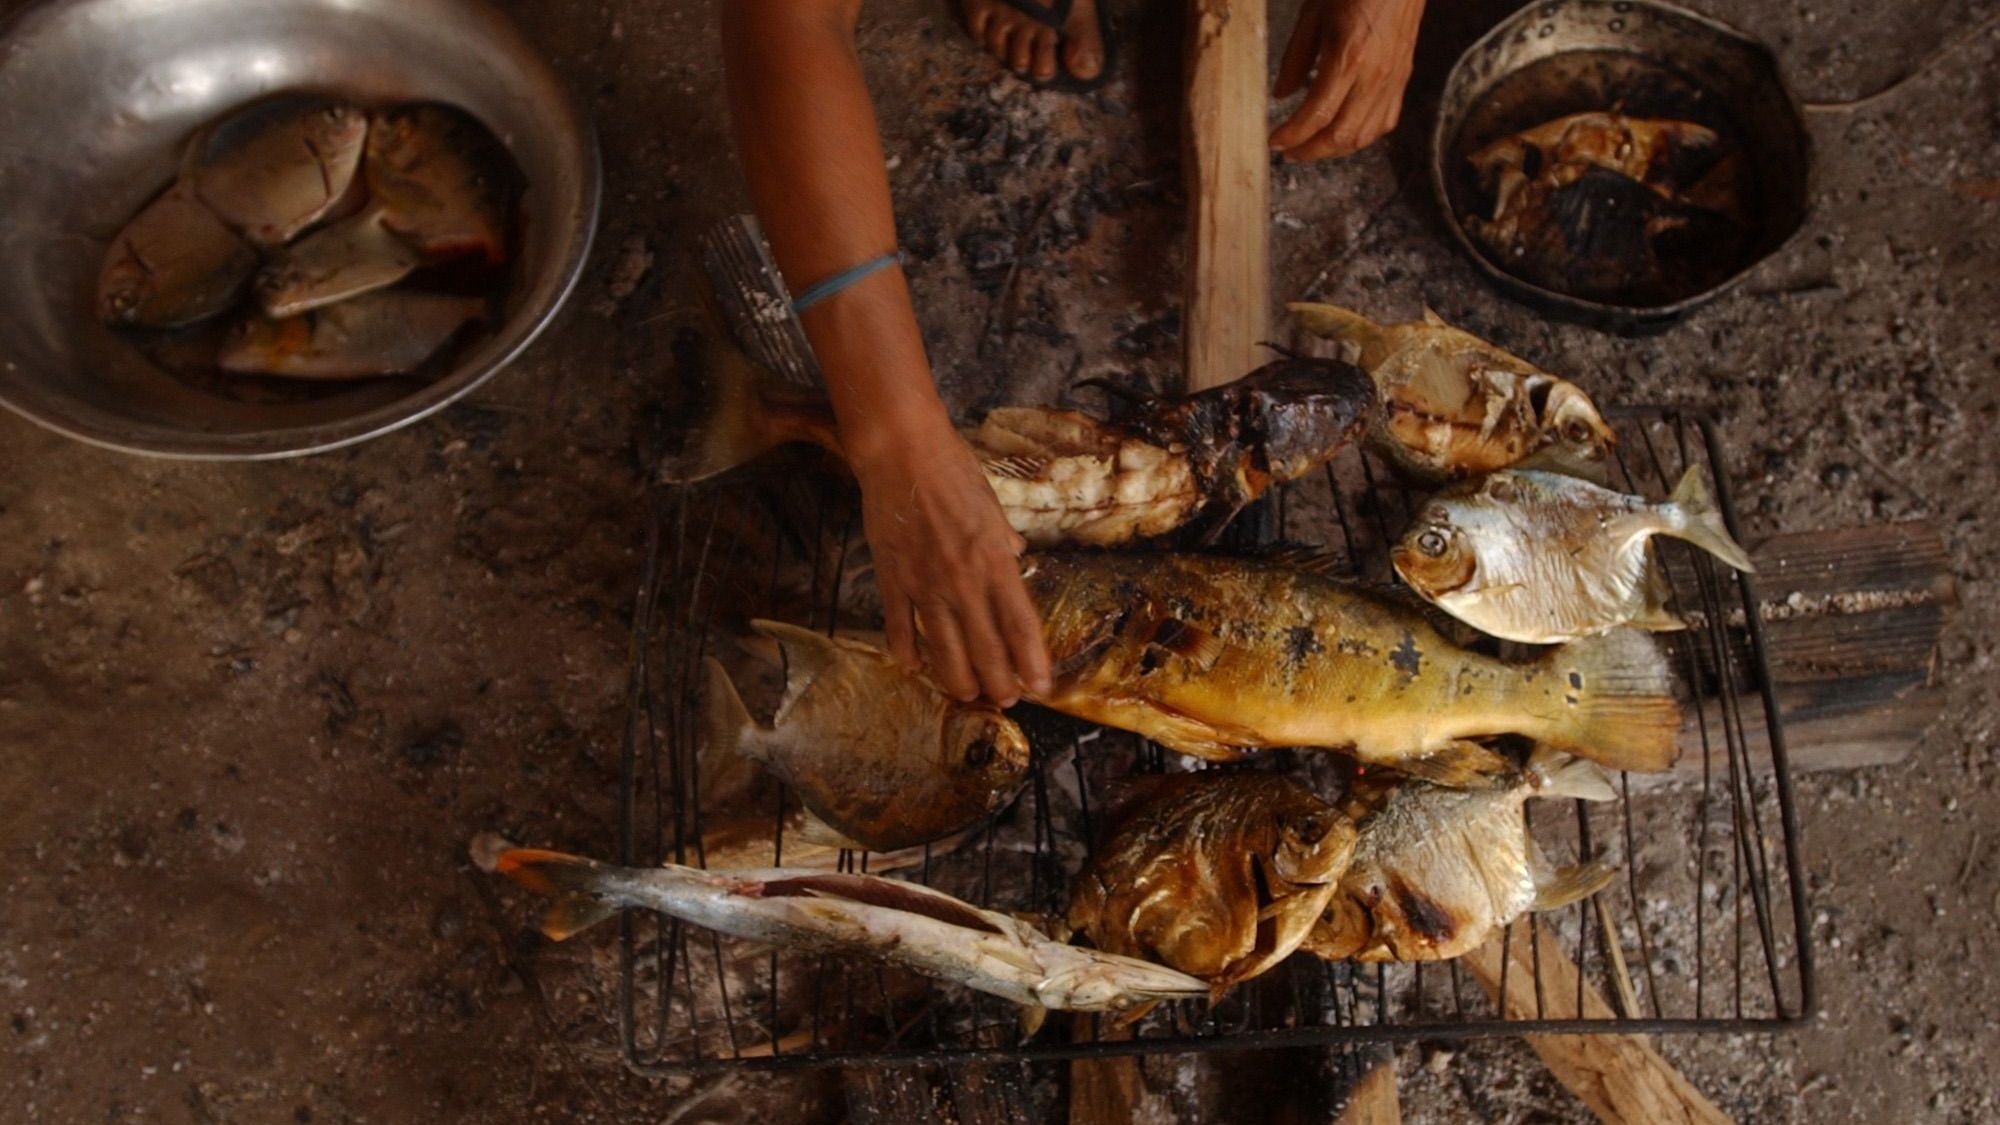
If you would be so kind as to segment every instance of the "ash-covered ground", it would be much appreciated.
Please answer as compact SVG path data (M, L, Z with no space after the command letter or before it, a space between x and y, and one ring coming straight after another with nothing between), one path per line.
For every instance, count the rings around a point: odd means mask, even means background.
M633 595L645 530L647 464L676 422L672 341L693 316L683 279L692 236L745 203L728 144L709 6L696 0L508 3L598 116L609 188L598 253L576 299L530 356L442 416L352 450L271 465L180 464L111 455L0 416L0 1023L0 1094L9 1119L36 1122L837 1121L847 1116L837 1075L669 1083L635 1079L616 1065L604 940L540 951L517 940L525 913L494 912L462 856L476 831L610 855ZM1739 1121L1992 1121L1997 985L1986 954L2000 915L2000 783L1993 760L2000 395L2000 36L1987 35L1875 106L1815 116L1816 206L1805 232L1731 293L1667 332L1635 341L1555 322L1497 296L1447 244L1427 196L1419 141L1448 61L1509 4L1433 5L1402 132L1348 161L1277 169L1273 187L1276 293L1344 302L1384 319L1412 318L1424 305L1585 385L1602 402L1706 402L1722 417L1749 534L1925 518L1943 527L1962 598L1937 664L1950 704L1907 765L1798 780L1823 1000L1812 1028L1789 1036L1665 1040L1660 1048ZM869 3L861 49L881 112L920 313L942 386L965 418L998 403L1056 402L1084 376L1171 386L1182 268L1177 116L1179 5L1117 3L1127 38L1119 81L1089 99L1031 92L972 51L940 0ZM1802 99L1839 100L1888 84L1992 5L1710 0L1702 8L1771 42ZM1403 1113L1413 1122L1589 1120L1518 1041L1401 1048ZM1261 1065L1240 1054L1223 1063L1147 1062L1163 1120L1241 1120L1241 1092L1215 1073ZM1273 11L1275 51L1295 5Z

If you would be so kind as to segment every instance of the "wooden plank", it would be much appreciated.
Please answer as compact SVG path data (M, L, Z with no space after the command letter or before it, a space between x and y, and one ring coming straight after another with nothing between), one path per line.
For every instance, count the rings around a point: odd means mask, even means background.
M1334 1120L1334 1125L1401 1125L1400 1106L1393 1054L1380 1062L1367 1072L1348 1096L1345 1106Z
M1039 1119L1042 1115L1033 1100L1030 1073L1026 1062L1007 1062L954 1064L945 1068L948 1089L959 1125L1010 1125Z
M1194 392L1234 380L1259 365L1259 343L1267 338L1271 305L1268 250L1270 154L1266 138L1268 62L1266 0L1189 0L1186 51L1188 86L1184 169L1190 214L1184 332L1186 391Z
M850 1120L856 1125L931 1125L940 1120L941 1108L930 1068L914 1066L897 1067L849 1068L842 1071Z
M1554 1075L1608 1125L1727 1125L1731 1120L1658 1053L1644 1035L1604 1034L1600 1035L1532 1035L1523 1037ZM1554 1019L1612 1019L1614 1012L1594 987L1583 983L1579 1010L1579 970L1549 930L1515 922L1505 958L1507 1019L1535 1019L1538 1000L1535 979L1537 945L1543 986L1539 1000L1543 1017ZM1502 939L1497 935L1461 959L1488 994L1498 1003L1503 962Z
M1146 1084L1136 1055L1074 1060L1070 1066L1069 1125L1127 1125L1140 1119L1140 1111L1147 1103ZM1076 1041L1090 1041L1099 1037L1092 1032L1093 1018L1080 1012L1073 1017L1073 1035ZM1101 1038L1106 1041L1131 1039L1133 1034L1129 1027L1114 1027L1107 1021Z

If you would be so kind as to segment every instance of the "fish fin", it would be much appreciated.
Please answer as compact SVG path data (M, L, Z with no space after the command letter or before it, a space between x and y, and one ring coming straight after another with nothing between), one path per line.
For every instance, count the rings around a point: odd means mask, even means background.
M1163 1001L1157 1000L1147 1000L1114 1015L1108 1024L1111 1028L1121 1031L1138 1023L1151 1013Z
M1245 760L1253 755L1254 749L1221 740L1211 728L1189 723L1186 729L1159 730L1156 725L1146 735L1160 745L1175 752L1212 762L1235 762Z
M587 858L549 850L516 848L501 853L495 862L495 869L525 889L553 900L542 919L541 930L549 939L561 941L616 914L620 906L606 898L605 877L616 869Z
M753 630L777 642L783 653L786 682L784 704L785 709L809 688L812 682L840 657L841 643L822 633L787 623L757 618L750 623Z
M1210 670L1220 658L1225 648L1223 640L1212 631L1174 617L1166 617L1157 624L1148 644L1163 651L1182 657L1203 671Z
M1427 304L1422 309L1422 323L1434 327L1452 327L1432 307Z
M1597 893L1615 879L1618 873L1616 866L1599 859L1556 870L1547 882L1539 883L1530 909L1539 912L1556 909L1585 899Z
M850 838L829 824L809 807L803 809L801 822L793 834L800 841L824 847L857 851L869 851L866 846Z
M1633 627L1652 632L1671 632L1684 630L1688 625L1668 608L1673 594L1663 567L1649 551L1639 589L1636 608L1627 621Z
M1285 307L1297 316L1300 324L1307 332L1325 339L1354 344L1365 349L1380 336L1383 328L1370 318L1348 309L1328 304L1301 302L1292 302Z
M1462 789L1482 789L1493 788L1516 772L1514 764L1499 752L1472 741L1458 740L1442 748L1420 756L1396 761L1393 767L1402 772L1443 787Z
M1016 1008L1021 1042L1034 1038L1046 1021L1048 1008L1035 1004L1018 1004Z
M1263 561L1290 569L1336 579L1342 579L1351 576L1353 568L1350 560L1341 555L1308 546L1291 546L1277 549L1259 557Z
M983 460L981 464L982 471L989 476L1026 481L1036 479L1049 465L1049 458L1018 455Z
M754 735L762 732L750 715L731 679L721 663L712 657L704 657L704 663L708 677L703 742L699 752L703 771L704 789L711 790L710 775L716 773L715 784L734 771L731 762L738 755L756 760L762 760L761 750Z
M1559 689L1568 712L1545 741L1613 769L1652 772L1665 771L1676 760L1682 708L1675 696L1673 672L1656 644L1643 631L1617 628L1599 636L1582 639L1560 647L1541 660L1544 671L1561 679Z
M1569 798L1593 801L1611 801L1617 796L1607 772L1598 763L1559 752L1538 748L1531 757L1530 768L1540 777L1540 795L1553 798Z
M1669 502L1677 508L1680 517L1664 533L1692 543L1738 571L1754 573L1754 566L1747 553L1733 538L1705 483L1699 465L1690 465L1671 494Z

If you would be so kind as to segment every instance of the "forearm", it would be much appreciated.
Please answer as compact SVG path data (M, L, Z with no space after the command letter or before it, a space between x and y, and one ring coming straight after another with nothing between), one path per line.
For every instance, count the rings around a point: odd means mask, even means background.
M723 0L720 6L727 91L734 130L750 192L780 268L794 292L858 263L892 252L897 242L881 142L852 37L860 0ZM947 418L934 386L904 277L899 269L883 269L808 309L802 318L823 370L850 459L867 460L918 432L935 431Z

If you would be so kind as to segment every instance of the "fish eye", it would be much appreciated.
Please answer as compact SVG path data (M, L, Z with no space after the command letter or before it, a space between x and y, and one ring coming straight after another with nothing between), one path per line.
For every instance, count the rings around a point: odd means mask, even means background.
M1441 532L1434 529L1425 531L1416 538L1416 546L1423 555L1432 558L1442 557L1448 549L1448 538Z
M993 760L996 747L991 739L983 737L971 743L966 752L964 760L967 766L974 769L982 768Z
M1571 419L1562 425L1562 434L1565 440L1573 444L1580 445L1589 444L1595 436L1590 426L1584 421L1580 419Z

